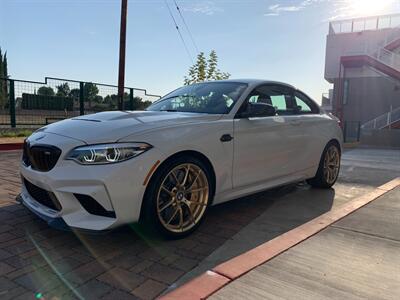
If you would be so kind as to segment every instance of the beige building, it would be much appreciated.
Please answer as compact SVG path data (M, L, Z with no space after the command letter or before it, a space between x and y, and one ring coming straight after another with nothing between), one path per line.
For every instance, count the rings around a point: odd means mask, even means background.
M332 91L323 98L324 105L331 109L333 113L341 119L346 134L354 139L361 134L359 128L373 129L400 128L400 14L335 21L330 23L326 46L325 79L334 85Z

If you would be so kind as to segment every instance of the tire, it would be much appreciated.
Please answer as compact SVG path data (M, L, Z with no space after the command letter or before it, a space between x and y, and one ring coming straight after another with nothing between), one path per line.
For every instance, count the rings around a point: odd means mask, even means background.
M203 221L213 196L212 178L211 173L206 164L201 160L195 157L185 155L173 158L161 165L153 177L150 182L144 198L144 204L143 219L147 228L155 229L159 233L165 237L175 239L185 237L197 229Z
M335 183L338 177L340 169L340 164L341 154L339 146L337 142L331 141L326 146L322 154L317 172L314 178L308 179L307 183L314 187L323 188L328 188L332 187Z

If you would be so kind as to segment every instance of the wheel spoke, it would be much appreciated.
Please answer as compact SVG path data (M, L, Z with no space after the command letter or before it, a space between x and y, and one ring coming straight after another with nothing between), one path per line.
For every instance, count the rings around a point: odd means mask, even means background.
M171 206L174 202L174 201L172 198L170 201L161 208L159 210L160 213L166 209L167 208Z
M188 189L188 190L192 189L194 184L195 184L199 177L201 173L201 168L196 175L196 176L192 182L189 188Z
M172 197L173 195L174 194L170 191L164 186L162 186L161 189L167 193Z
M193 211L192 211L190 203L191 205L193 202L186 199L184 199L186 200L182 202L185 204L189 211L190 215L190 219L193 224L195 224L195 220L193 215Z
M188 190L187 189L186 194L191 193L193 193L207 190L207 187L200 187L202 188L197 188Z
M168 225L169 225L173 219L174 219L176 215L179 210L179 208L177 208L171 217L168 221L168 222L165 223Z
M184 186L185 186L186 183L189 175L190 169L190 165L188 165L186 169L185 175L183 181L181 185Z
M335 151L332 147L330 150L330 159L332 162L335 158L335 154L336 155Z
M206 173L197 165L193 163L184 163L174 167L164 178L164 180L159 187L157 199L157 208L156 212L161 223L168 231L178 233L186 232L195 226L204 215L209 199L209 182Z
M189 206L188 210L189 208L190 218L191 221L193 225L194 224L196 223L194 218L192 210L191 210Z
M207 206L207 204L205 203L194 201L190 201L190 204L193 204L199 206Z
M172 170L170 174L172 174L173 177L177 185L178 184L180 183L176 175Z
M329 183L333 183L336 178L338 174L339 167L340 161L340 157L338 152L336 148L332 146L328 150L325 157L324 162L324 174L325 180Z

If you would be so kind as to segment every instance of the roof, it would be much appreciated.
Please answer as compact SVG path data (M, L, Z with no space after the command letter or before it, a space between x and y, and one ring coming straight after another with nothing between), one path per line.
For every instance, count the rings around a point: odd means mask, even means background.
M225 80L209 81L210 82L229 82L244 83L253 85L264 84L275 84L284 85L292 88L296 88L295 87L287 83L277 81L258 79L253 79L247 78L249 79L229 79Z

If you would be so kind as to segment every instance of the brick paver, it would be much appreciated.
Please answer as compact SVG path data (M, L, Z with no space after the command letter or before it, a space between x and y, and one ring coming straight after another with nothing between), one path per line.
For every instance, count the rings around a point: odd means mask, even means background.
M136 227L125 227L104 235L76 234L53 229L14 201L20 190L20 181L18 171L20 152L1 152L0 157L0 299L32 299L40 292L45 298L80 299L152 299L156 297L183 275L193 269L207 256L260 214L270 205L271 201L265 201L266 194L255 195L244 201L236 201L225 204L216 209L211 209L209 215L198 231L185 239L168 241L151 239L135 234Z

